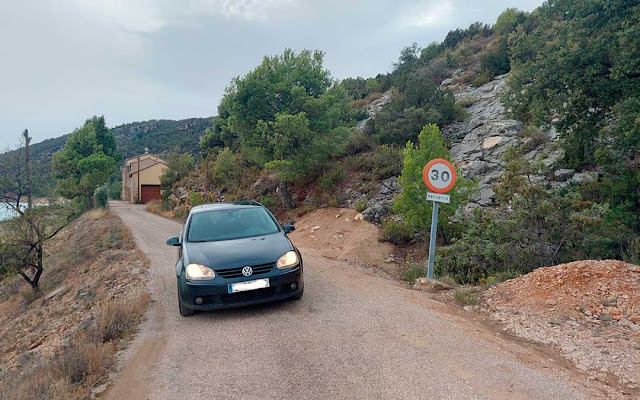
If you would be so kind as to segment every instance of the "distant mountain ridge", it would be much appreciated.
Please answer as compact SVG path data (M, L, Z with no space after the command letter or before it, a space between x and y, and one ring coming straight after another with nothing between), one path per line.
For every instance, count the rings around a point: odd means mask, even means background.
M211 126L211 117L208 118L191 118L180 120L152 120L140 122L135 122L117 126L111 129L114 134L120 152L127 158L144 152L146 147L153 154L165 155L178 146L181 151L195 155L199 155L199 145L200 139L206 129Z
M199 155L199 142L206 129L211 126L211 117L206 118L191 118L180 120L152 120L128 123L111 128L117 142L118 150L126 158L142 153L148 148L149 152L163 156L178 146L181 151L188 152L195 156ZM40 176L50 176L52 154L64 148L67 139L70 133L56 138L47 139L41 142L35 143L30 146L30 153L33 164L33 171ZM49 178L49 185L40 195L50 194L53 182ZM0 154L1 158L9 153Z

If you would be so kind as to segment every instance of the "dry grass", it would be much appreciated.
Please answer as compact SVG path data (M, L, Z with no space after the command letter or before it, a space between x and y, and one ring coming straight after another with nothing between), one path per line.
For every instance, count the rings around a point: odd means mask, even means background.
M464 288L460 288L455 290L454 295L454 299L456 304L463 306L470 305L476 305L477 301L476 295L469 290Z
M140 291L135 294L126 300L118 299L108 300L102 304L99 314L98 321L98 330L103 341L110 341L119 340L134 332L143 315L150 300L148 292Z
M45 272L41 281L43 295L64 285L63 290L50 299L28 295L23 298L17 293L31 293L25 282L12 280L0 283L0 348L0 399L78 399L90 397L90 388L106 381L115 364L116 349L123 347L142 319L149 300L141 274L149 262L137 248L131 233L116 216L104 209L90 211L66 227L46 249ZM88 315L90 324L79 325Z
M153 200L149 202L148 202L145 207L146 210L152 213L159 214L163 211L162 208L162 201L160 200Z
M64 380L72 384L91 386L95 384L104 378L109 369L113 367L115 360L116 349L112 343L104 343L94 340L91 334L87 334L75 339L71 346L63 352L59 354L57 359L51 364L51 368L59 372Z
M44 367L36 367L21 374L10 372L4 375L0 385L0 399L15 400L70 400L82 398L81 390L62 377L61 373L50 366Z
M88 221L93 221L102 219L106 218L108 214L108 210L104 208L96 208L86 212L83 217Z
M176 219L180 220L181 216L177 215L173 210L163 210L163 205L161 200L153 200L146 204L145 208L147 211L160 216L171 219Z

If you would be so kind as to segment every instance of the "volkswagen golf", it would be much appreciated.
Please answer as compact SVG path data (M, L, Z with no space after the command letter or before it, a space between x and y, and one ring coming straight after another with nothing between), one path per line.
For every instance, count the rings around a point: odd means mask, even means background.
M292 225L281 226L273 215L263 206L256 202L230 202L201 205L192 209L179 236L169 238L165 243L179 248L176 269L179 312L183 316L193 315L197 310L211 310L241 306L291 298L300 300L304 289L302 256L299 251L288 238L287 234L295 229Z

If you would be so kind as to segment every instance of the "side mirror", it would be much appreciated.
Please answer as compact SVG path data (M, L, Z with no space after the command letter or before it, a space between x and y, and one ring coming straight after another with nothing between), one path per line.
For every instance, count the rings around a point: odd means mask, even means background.
M166 240L166 244L170 246L180 246L181 244L181 243L178 237L174 236Z
M284 224L283 229L285 233L289 233L296 230L294 225L285 225Z

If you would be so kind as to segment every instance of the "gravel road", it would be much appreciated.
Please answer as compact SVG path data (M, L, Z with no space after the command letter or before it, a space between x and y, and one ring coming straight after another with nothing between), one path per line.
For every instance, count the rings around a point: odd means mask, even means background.
M151 261L148 277L153 300L147 321L123 357L121 370L105 397L112 399L319 399L346 398L379 399L592 399L595 394L582 386L578 373L567 368L561 361L525 344L505 339L493 330L461 315L453 308L428 299L425 294L407 289L401 285L361 267L327 259L311 248L301 248L305 264L305 294L304 299L225 311L203 313L187 318L180 317L177 307L175 273L176 250L163 244L167 237L179 234L180 224L149 213L141 206L115 202L111 207L131 229L141 249Z

